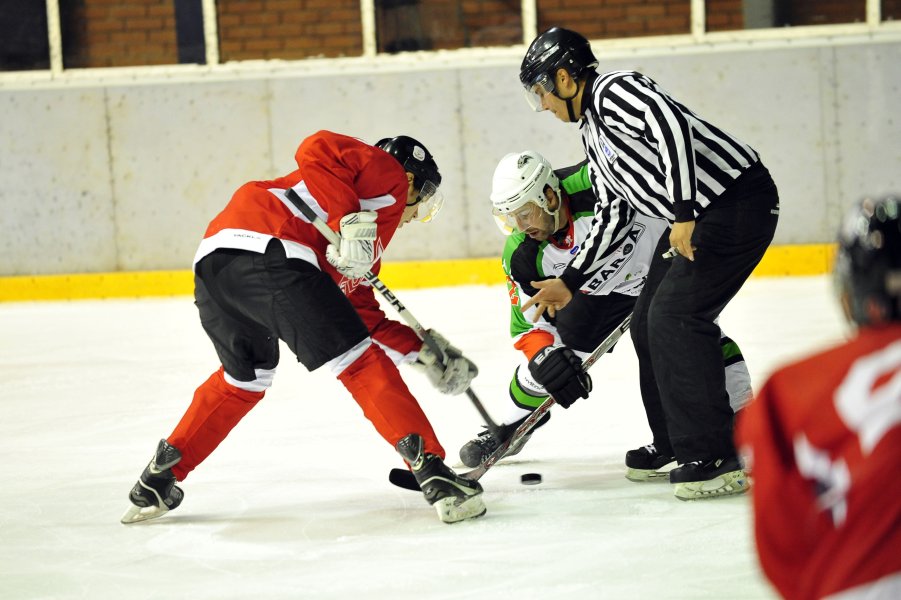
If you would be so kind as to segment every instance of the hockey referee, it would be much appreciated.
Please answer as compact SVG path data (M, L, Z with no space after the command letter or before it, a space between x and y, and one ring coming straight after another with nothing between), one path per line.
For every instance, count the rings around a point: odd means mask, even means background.
M737 457L733 439L733 416L726 391L717 317L747 279L774 238L780 204L775 184L754 149L690 111L646 76L634 71L597 72L598 63L587 40L577 32L555 27L537 36L528 49L519 74L531 106L537 111L548 110L563 122L578 122L589 165L590 179L598 200L593 228L582 248L559 278L533 284L541 290L529 302L552 313L561 308L624 240L635 212L669 221L670 233L662 236L632 316L631 334L639 360L641 392L648 410L661 409L666 417L668 439L654 439L654 453L674 456L680 465L669 474L677 498L688 500L742 493L748 488L746 473Z

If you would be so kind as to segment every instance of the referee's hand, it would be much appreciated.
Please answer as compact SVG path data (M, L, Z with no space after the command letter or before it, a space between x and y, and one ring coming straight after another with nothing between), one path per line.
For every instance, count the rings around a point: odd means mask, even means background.
M524 314L531 306L536 306L537 310L531 321L536 323L546 310L551 318L556 316L556 311L561 309L567 305L572 298L572 294L563 281L558 278L552 278L550 279L530 282L531 285L539 290L536 294L532 297L523 305L521 310Z
M695 221L680 222L674 223L671 228L669 239L671 248L674 248L680 255L686 257L689 261L694 261L694 252L695 248L691 244L691 239L695 225Z

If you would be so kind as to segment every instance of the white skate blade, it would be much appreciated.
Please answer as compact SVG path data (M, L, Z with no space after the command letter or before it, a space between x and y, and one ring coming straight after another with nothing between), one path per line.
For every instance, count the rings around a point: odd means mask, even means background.
M634 482L669 482L669 471L676 467L677 462L673 461L660 469L643 469L627 468L626 478Z
M133 504L121 518L120 522L127 525L152 519L162 516L170 510L165 505L161 506L139 507Z
M694 482L684 482L675 484L674 494L678 499L686 501L690 500L705 499L745 493L750 487L750 482L745 472L740 469L719 476L711 480Z
M456 505L458 498L451 496L443 498L435 502L434 506L441 521L445 523L454 523L469 519L480 517L486 513L487 509L480 495L475 495Z

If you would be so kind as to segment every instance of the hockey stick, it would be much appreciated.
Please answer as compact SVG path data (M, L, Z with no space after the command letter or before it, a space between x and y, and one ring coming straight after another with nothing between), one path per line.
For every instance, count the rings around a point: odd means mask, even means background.
M467 472L459 474L460 476L471 480L478 480L495 464L504 457L510 448L526 437L556 402L550 395L543 403L536 408L508 439L504 442L477 467ZM587 371L600 357L609 351L612 347L628 329L631 321L631 313L600 344L583 362L582 366L583 372ZM419 492L420 488L411 471L394 468L389 473L389 481L399 487Z
M370 271L363 276L371 284L399 314L406 323L410 326L441 362L442 366L446 366L447 358L436 342L434 338L375 274ZM288 200L320 231L327 241L337 247L340 242L340 235L329 227L313 210L309 205L300 198L293 188L288 188L285 192ZM489 415L481 402L471 387L467 387L466 393L492 433L499 432L498 426Z

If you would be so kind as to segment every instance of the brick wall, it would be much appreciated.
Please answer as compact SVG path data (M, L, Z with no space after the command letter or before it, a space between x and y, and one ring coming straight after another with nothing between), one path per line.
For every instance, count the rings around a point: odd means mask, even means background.
M319 56L324 57L357 56L362 55L362 26L359 0L216 0L221 61L253 59L296 59Z
M359 0L216 0L221 60L292 59L362 55L362 29ZM65 68L174 64L178 62L174 7L175 0L60 0ZM380 52L422 49L448 49L477 46L503 46L522 43L520 0L376 0L377 45ZM537 0L539 32L555 24L577 30L590 39L596 39L689 33L690 29L690 0ZM777 3L776 24L810 25L861 21L865 20L865 0L786 0ZM707 27L709 31L742 30L742 0L707 0ZM901 18L901 0L883 0L883 13L886 18Z
M706 30L711 32L718 31L732 31L744 29L743 9L743 0L706 0Z
M554 25L565 27L579 32L589 39L605 39L654 35L684 34L690 31L690 2L686 0L538 0L538 30L542 31Z
M173 0L60 0L60 13L63 47L64 67L69 68L173 64L178 62Z

